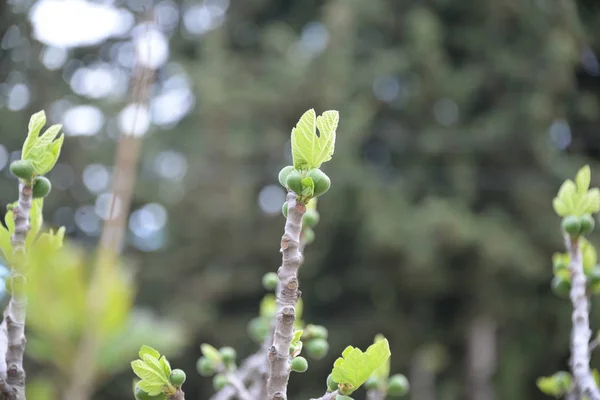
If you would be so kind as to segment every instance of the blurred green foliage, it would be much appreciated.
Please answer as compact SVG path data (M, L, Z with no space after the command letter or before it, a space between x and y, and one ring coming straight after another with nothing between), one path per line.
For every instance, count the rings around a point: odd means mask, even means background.
M469 374L470 323L481 318L493 322L496 353L490 377L496 399L545 399L536 387L536 378L565 368L568 355L569 304L551 294L552 253L561 247L560 220L553 215L552 201L560 184L586 162L598 169L599 75L595 53L600 51L600 7L595 1L481 1L433 0L428 2L384 0L278 1L248 1L230 3L223 26L198 37L176 28L170 36L170 64L158 72L158 85L178 71L184 72L196 97L195 109L172 128L154 128L146 137L133 211L151 202L163 203L169 214L164 246L152 253L138 249L132 234L126 256L137 268L138 303L184 323L196 338L173 364L193 372L201 342L235 346L241 357L256 349L246 332L246 323L256 316L262 295L261 276L279 265L278 245L283 222L280 211L265 215L257 201L262 189L277 184L277 171L291 163L288 138L300 111L338 109L341 117L336 146L336 162L323 167L334 184L318 208L322 217L300 273L305 319L328 327L332 354L290 384L293 400L320 393L334 357L349 343L364 349L379 331L390 341L393 371L406 371L414 397L432 383L414 382L410 373L432 376L437 400L473 398ZM27 77L32 101L22 113L0 108L0 141L10 152L19 150L29 114L65 97L74 104L94 104L110 117L122 108L125 100L96 100L73 94L62 77L66 70L105 59L107 44L72 50L68 56L83 63L51 71L39 64L41 44L30 40L24 57L2 57L0 75L6 80L14 70ZM44 206L49 220L57 222L65 207L73 210L96 203L96 194L87 190L80 176L90 163L113 164L115 143L109 133L116 122L111 119L97 135L66 138L57 170L72 173L72 185L54 189ZM152 165L167 149L185 155L188 171L181 180L159 177ZM123 373L99 384L98 399L130 399L131 376L124 362ZM185 392L193 398L207 398L212 391L208 381L188 375ZM3 32L16 23L26 37L32 32L23 14L2 13ZM15 182L7 173L0 177L0 203L14 202ZM96 240L73 224L66 234L87 246ZM165 346L144 338L139 341L159 348L172 359ZM29 377L40 372L31 352ZM594 306L591 319L597 329L600 313ZM114 363L120 358L111 346Z

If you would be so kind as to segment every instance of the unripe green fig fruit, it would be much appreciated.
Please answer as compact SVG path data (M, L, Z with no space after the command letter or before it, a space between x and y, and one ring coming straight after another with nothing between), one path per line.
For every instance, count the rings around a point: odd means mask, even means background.
M569 265L565 262L563 260L559 260L553 264L553 270L554 274L556 274L569 268Z
M579 217L581 228L581 234L583 235L587 235L591 233L594 230L595 226L595 220L590 214L586 214L580 217Z
M229 382L228 378L223 374L217 374L213 379L213 387L215 391L219 391L223 389Z
M329 374L326 381L327 385L328 391L334 391L338 389L338 383L333 380L332 374Z
M307 245L308 244L312 243L315 239L315 233L313 229L308 227L305 227L302 232L304 241Z
M285 218L287 218L288 214L288 205L287 201L283 203L282 208L282 213Z
M277 274L273 272L269 272L264 275L262 281L263 286L265 290L272 291L276 289L279 281L279 279Z
M560 297L566 298L569 297L570 290L571 288L571 282L559 276L554 276L553 280L552 281L552 289L554 293Z
M179 387L184 383L186 379L186 375L184 371L180 369L173 369L171 373L169 379L169 380L174 386Z
M224 364L231 364L235 362L236 356L236 350L233 348L229 346L224 346L226 347L222 347L219 351L223 360Z
M304 345L307 355L314 359L319 360L323 359L327 354L329 347L327 340L320 338L316 338L309 341Z
M579 235L581 230L581 222L579 218L574 216L568 216L564 218L563 219L561 225L563 230L571 236L574 237Z
M306 341L318 338L323 339L327 339L328 335L328 330L324 326L309 324L304 328L302 339Z
M314 193L313 197L318 197L322 195L329 190L331 185L331 181L329 177L325 173L319 169L312 169L308 171L307 176L313 179L314 185Z
M286 180L286 187L294 192L298 195L302 195L302 178L303 180L302 173L299 171L294 169L294 170L289 173Z
M408 380L404 375L400 374L396 374L389 378L388 382L387 395L394 397L400 397L406 395L409 391L410 386Z
M365 383L364 385L365 389L370 390L374 390L378 388L379 386L379 379L376 377L369 377Z
M136 384L134 395L136 400L166 400L167 398L166 394L162 393L158 395L154 396L150 395L146 392L143 390Z
M198 372L201 376L205 377L209 377L215 374L216 372L217 365L215 365L215 362L208 358L203 356L198 359L196 366Z
M320 219L320 216L318 211L314 209L307 209L303 216L302 221L303 226L305 226L310 228L314 228L318 223Z
M292 371L300 373L306 372L308 368L308 361L303 357L299 356L292 359L291 363L291 367Z
M596 265L591 269L587 275L587 279L590 286L594 286L600 283L600 266Z
M37 176L34 182L32 192L33 198L41 198L46 197L50 193L52 185L48 178L41 176Z
M18 178L25 180L30 180L33 176L35 171L33 165L31 161L25 160L15 160L10 165L10 171Z
M296 169L292 166L286 166L279 172L278 177L279 182L283 187L287 187L287 179L290 173Z
M249 322L248 327L248 332L254 341L261 343L267 335L270 329L269 322L264 319L260 317L256 317Z

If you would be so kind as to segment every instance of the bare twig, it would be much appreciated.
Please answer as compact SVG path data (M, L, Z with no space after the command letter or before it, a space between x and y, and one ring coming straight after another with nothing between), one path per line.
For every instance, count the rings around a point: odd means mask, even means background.
M314 398L310 400L335 400L336 396L340 393L338 392L340 391L336 390L332 392L329 392L318 398Z
M234 373L229 373L225 376L227 376L229 384L233 387L236 392L237 396L240 400L253 400L253 398L248 391L245 385Z
M6 376L2 378L1 388L5 398L9 400L25 400L25 380L26 376L23 366L23 358L26 346L25 329L27 297L25 287L26 283L24 258L26 238L30 228L30 213L33 199L32 192L32 187L20 181L19 186L19 197L17 205L13 210L13 215L15 226L15 230L11 239L15 260L11 265L11 271L13 286L12 294L9 303L4 311L4 320L1 331L6 334L6 350L5 354Z
M565 242L570 255L571 285L570 298L573 305L572 320L571 345L571 365L574 382L580 393L586 396L591 400L600 400L600 391L594 380L590 367L590 358L589 345L591 334L589 319L589 310L590 308L588 296L586 292L586 278L583 267L582 255L577 238L572 238L566 235Z
M278 271L279 283L277 290L277 306L275 330L273 337L273 344L268 352L268 357L270 366L267 384L268 400L278 400L286 398L287 386L290 374L289 357L289 351L294 331L294 323L296 315L296 305L301 293L299 289L299 283L297 273L299 267L302 262L302 255L299 250L300 238L302 227L302 217L306 209L305 205L297 202L295 193L291 191L287 195L288 211L284 233L281 242L282 264Z

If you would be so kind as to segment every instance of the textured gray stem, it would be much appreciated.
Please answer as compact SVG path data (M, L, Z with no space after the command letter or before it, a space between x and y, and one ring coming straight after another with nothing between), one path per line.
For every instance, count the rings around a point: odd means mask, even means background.
M589 343L591 336L591 331L589 321L589 300L586 291L586 278L583 267L582 256L581 250L577 239L572 239L567 235L565 239L566 245L570 255L571 285L570 298L573 306L572 319L571 346L571 365L574 382L580 393L586 396L591 400L600 400L600 391L597 386L594 379L589 365L590 361Z
M185 393L180 389L174 394L169 396L168 399L171 400L185 400Z
M373 390L373 389L367 391L367 400L385 400L386 398L386 394L384 391L378 390Z
M335 400L336 396L340 393L338 392L340 391L336 390L332 392L329 392L318 398L314 398L310 400Z
M6 335L6 352L5 356L6 368L6 380L2 384L2 391L7 400L25 400L25 372L23 368L23 359L26 345L25 330L27 295L25 289L25 265L24 261L26 237L30 229L30 213L33 199L32 194L32 187L20 182L19 187L19 197L17 205L13 210L13 215L15 227L11 242L15 259L11 266L12 286L12 293L9 303L4 311L5 329L0 332Z
M236 393L239 400L254 400L248 391L243 381L239 379L236 375L232 373L228 373L227 376L229 383L234 389Z
M289 351L294 331L294 323L296 315L296 305L300 295L297 271L302 262L302 255L299 250L302 225L302 217L306 209L305 205L296 201L296 194L290 191L287 196L288 214L281 242L282 264L278 270L279 284L277 290L277 307L275 329L273 337L273 343L268 352L269 370L267 385L268 400L279 400L287 398L287 386L290 374Z

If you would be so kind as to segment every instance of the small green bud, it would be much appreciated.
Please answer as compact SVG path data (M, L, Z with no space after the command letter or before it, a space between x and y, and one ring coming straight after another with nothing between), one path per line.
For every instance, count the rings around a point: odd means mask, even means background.
M319 360L323 359L327 354L329 349L329 345L327 340L320 338L316 338L309 341L305 344L305 349L308 356L314 359Z
M215 391L219 391L223 389L229 382L229 381L226 375L222 374L218 374L214 376L213 381L213 387Z
M287 201L283 203L282 208L282 213L285 218L287 218L288 214L288 205Z
M295 170L291 171L287 177L286 182L286 187L290 190L291 190L297 194L300 195L302 194L302 178L303 180L302 174L300 171L293 169Z
M590 214L586 214L580 217L579 217L581 228L581 234L583 235L587 235L591 233L594 230L595 226L595 220Z
M269 332L270 329L269 322L264 319L260 317L256 317L249 322L248 327L248 332L252 339L259 343L263 343L262 342Z
M571 237L575 237L579 235L581 231L581 222L579 218L575 216L568 216L563 219L561 225L564 232L568 233Z
M215 365L214 361L208 358L203 356L198 359L196 366L198 372L201 376L205 377L209 377L215 374L216 372L217 365Z
M315 239L315 233L313 229L308 227L305 227L302 231L303 236L304 240L305 243L308 244L312 243Z
M328 391L334 391L338 389L338 383L333 380L332 374L329 374L326 381L327 385Z
M134 394L136 400L167 400L167 396L163 393L158 394L160 395L152 396L150 395L139 387L136 383Z
M408 380L404 375L400 374L396 374L389 378L388 382L387 395L394 397L400 397L406 395L409 391L410 386Z
M364 385L366 390L376 390L379 386L380 382L378 378L373 376L372 376L368 378Z
M33 198L41 198L46 197L50 193L52 185L48 178L41 176L37 176L34 182L32 192Z
M236 353L235 349L229 346L224 346L226 347L222 347L219 351L225 364L231 364L235 362L236 357Z
M303 357L299 356L292 359L291 363L291 367L292 371L300 373L306 372L308 368L308 361Z
M556 275L552 281L552 289L554 293L560 297L567 298L569 297L570 290L571 288L571 284L569 280L565 279L560 276Z
M186 375L184 371L180 369L173 369L168 380L176 387L181 387L185 381L186 379Z
M273 272L269 272L264 275L262 281L263 286L265 290L271 291L275 290L279 281L278 275L277 274Z
M318 211L314 209L307 209L303 216L302 221L303 226L305 226L310 228L314 228L318 223L320 219L320 216Z
M25 180L31 180L34 174L34 167L31 161L27 160L15 160L10 165L10 171L18 178Z
M328 330L324 326L309 324L305 327L302 338L306 340L318 338L323 339L327 339L328 337Z
M308 171L307 176L313 179L314 185L314 193L313 197L318 197L322 195L329 190L331 185L331 181L329 177L325 173L319 169L312 169Z
M283 187L287 187L287 179L290 173L296 169L292 166L285 166L279 173L278 178L279 182Z

